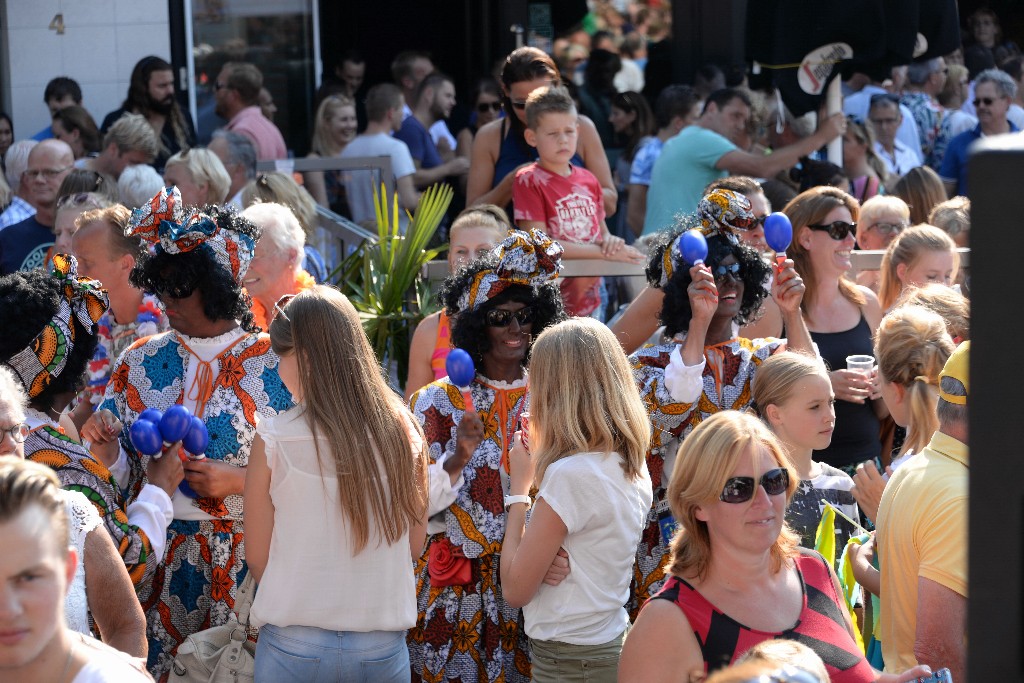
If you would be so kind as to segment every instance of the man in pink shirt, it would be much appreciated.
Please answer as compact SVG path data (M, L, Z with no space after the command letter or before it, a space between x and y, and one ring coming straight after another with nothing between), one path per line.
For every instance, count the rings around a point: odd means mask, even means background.
M263 84L263 78L259 69L250 63L238 62L228 62L223 67L214 84L216 105L215 110L216 114L229 120L224 129L239 133L250 139L256 148L258 161L287 158L287 149L282 135L273 122L263 116L259 103L259 94Z

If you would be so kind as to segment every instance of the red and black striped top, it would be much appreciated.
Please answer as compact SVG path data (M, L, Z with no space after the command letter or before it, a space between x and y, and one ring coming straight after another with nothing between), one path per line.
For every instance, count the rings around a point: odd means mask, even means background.
M760 631L746 627L719 610L683 579L671 576L659 593L651 599L671 600L681 608L693 629L701 648L706 670L710 672L731 664L738 656L762 641L779 638L794 640L806 645L819 655L824 662L833 683L857 683L874 681L875 674L847 629L837 594L824 558L820 554L808 552L796 558L796 565L803 587L803 608L797 622L792 628L779 632Z

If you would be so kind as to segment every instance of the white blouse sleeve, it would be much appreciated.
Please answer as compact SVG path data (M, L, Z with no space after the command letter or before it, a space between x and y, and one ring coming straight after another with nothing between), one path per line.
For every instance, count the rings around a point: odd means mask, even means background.
M692 366L686 366L681 356L681 344L676 346L671 353L669 364L665 367L664 374L665 385L674 400L681 403L695 403L703 391L703 373L706 363L703 357L698 365Z

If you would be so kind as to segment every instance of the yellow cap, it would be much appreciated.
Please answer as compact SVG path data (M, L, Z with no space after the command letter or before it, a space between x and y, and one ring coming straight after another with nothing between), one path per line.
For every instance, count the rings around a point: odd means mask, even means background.
M967 405L967 395L962 396L950 395L941 389L941 378L950 377L959 381L963 384L965 392L969 394L968 385L969 353L970 341L965 341L948 358L940 375L940 389L939 394L942 399L954 404L961 405Z

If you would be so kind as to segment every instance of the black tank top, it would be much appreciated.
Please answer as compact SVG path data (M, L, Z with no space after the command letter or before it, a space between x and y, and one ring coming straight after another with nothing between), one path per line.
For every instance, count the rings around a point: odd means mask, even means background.
M880 436L880 423L869 401L861 405L838 399L835 404L836 420L835 430L829 448L814 453L813 458L835 467L841 467L855 464L878 457L881 451ZM846 356L861 354L874 356L870 329L862 314L859 321L851 330L834 333L811 332L812 339L816 344L820 354L830 370L846 369Z

